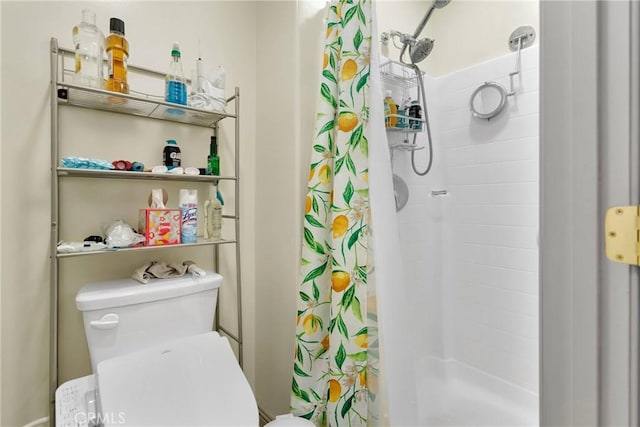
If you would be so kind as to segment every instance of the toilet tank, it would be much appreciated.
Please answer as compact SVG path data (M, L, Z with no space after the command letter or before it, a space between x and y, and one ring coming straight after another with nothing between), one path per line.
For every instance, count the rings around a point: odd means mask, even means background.
M211 331L213 327L218 289L222 282L222 275L208 271L206 276L196 278L189 275L180 278L166 279L151 279L146 285L129 278L88 284L82 287L76 297L76 306L83 314L84 326L93 372L97 372L96 367L99 362L170 341Z

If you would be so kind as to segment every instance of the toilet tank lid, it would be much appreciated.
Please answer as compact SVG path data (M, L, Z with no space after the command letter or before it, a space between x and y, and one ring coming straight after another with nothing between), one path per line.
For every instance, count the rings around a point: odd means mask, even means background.
M219 288L222 282L222 276L212 271L207 271L204 277L194 277L187 275L178 278L166 279L151 279L148 284L143 284L131 278L90 283L82 287L76 296L76 306L81 311L90 311L136 304L172 298L201 292Z

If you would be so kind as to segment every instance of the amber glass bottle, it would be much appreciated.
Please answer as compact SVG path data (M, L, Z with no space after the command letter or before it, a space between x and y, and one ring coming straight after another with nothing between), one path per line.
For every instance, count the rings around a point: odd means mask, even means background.
M106 40L106 51L108 59L108 74L105 86L106 90L123 93L129 93L129 86L127 82L127 63L129 52L129 47L128 42L125 37L124 22L117 18L110 18L110 33Z

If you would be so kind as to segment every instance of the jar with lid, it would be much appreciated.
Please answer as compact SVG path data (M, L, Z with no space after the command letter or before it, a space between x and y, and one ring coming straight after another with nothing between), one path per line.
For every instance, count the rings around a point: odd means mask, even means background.
M422 131L422 108L418 100L413 100L409 105L408 112L408 116L409 128L418 131Z
M129 86L127 80L127 64L129 53L129 44L125 37L125 29L124 22L117 18L110 18L110 33L106 40L106 49L108 64L108 74L105 86L106 90L128 94L129 92Z

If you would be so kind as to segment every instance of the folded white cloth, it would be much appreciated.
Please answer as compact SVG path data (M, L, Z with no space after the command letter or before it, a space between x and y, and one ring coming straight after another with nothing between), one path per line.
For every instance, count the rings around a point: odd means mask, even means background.
M152 261L133 271L132 278L144 284L148 283L150 279L155 278L165 279L181 277L190 272L194 277L202 277L206 275L205 271L197 266L193 261L185 261L181 264L174 263L170 264L160 261Z

